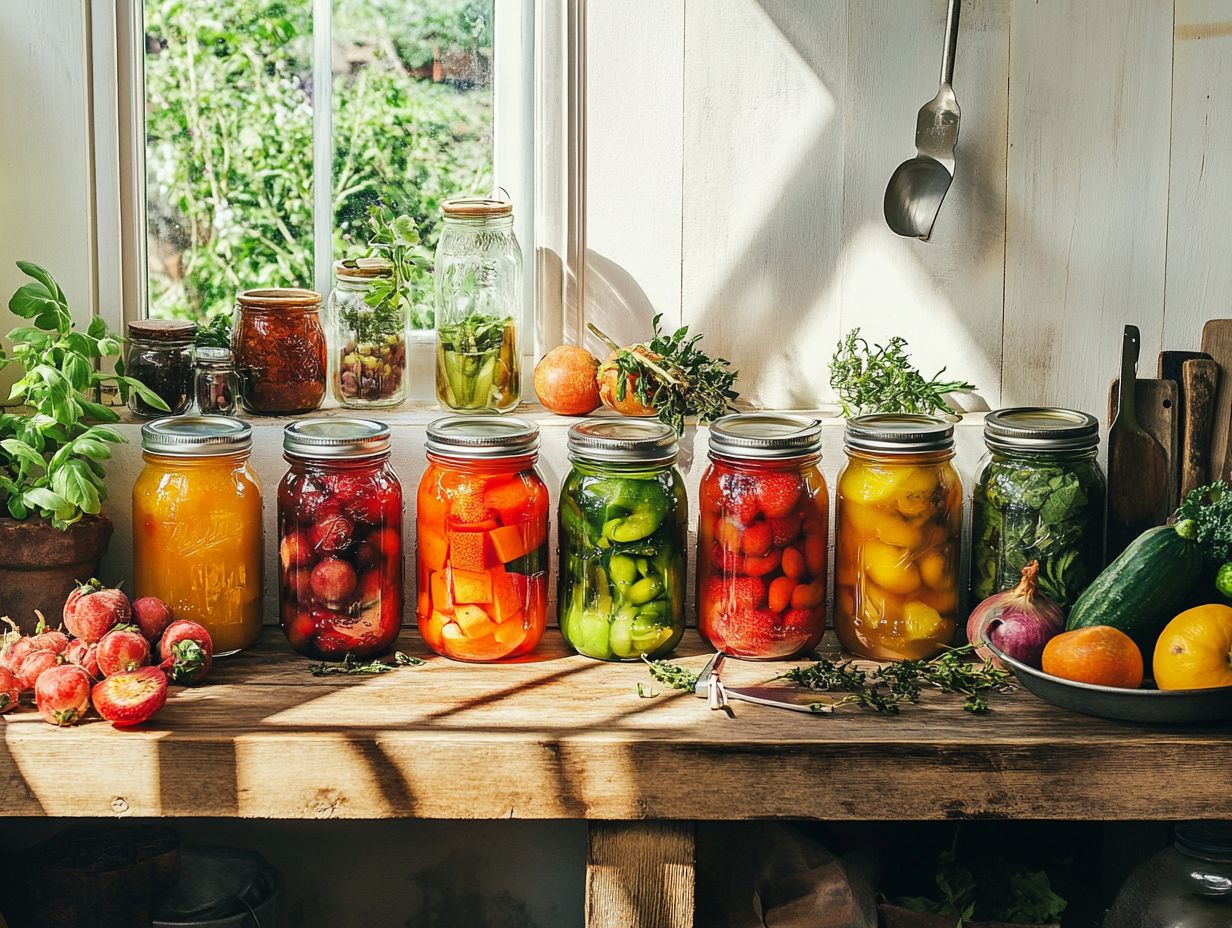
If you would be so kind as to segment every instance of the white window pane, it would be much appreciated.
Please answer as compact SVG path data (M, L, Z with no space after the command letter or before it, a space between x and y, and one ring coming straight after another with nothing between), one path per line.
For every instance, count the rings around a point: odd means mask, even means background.
M430 260L439 233L441 201L460 194L490 194L493 185L492 0L334 0L332 34L334 170L333 175L334 257L361 255L372 232L369 209L378 204L413 219L421 238L420 252ZM411 315L414 328L432 327L432 283L429 270L420 270L412 276Z
M255 286L312 285L312 166L310 158L312 125L310 1L301 0L145 0L146 167L149 316L203 319L230 310L237 290Z

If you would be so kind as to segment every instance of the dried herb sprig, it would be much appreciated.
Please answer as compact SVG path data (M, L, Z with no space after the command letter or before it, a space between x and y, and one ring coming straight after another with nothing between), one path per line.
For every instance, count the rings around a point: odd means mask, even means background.
M945 395L954 392L976 390L975 385L963 380L942 381L943 368L927 381L909 359L906 340L896 336L885 345L871 345L859 335L860 329L855 327L842 338L831 360L829 381L840 401L843 414L849 416L866 413L916 413L929 414L946 411Z
M631 381L634 395L640 403L654 408L657 416L683 434L685 416L695 416L700 423L707 423L733 410L732 402L739 397L734 388L738 373L725 358L712 358L697 348L701 334L690 336L688 326L682 326L669 336L660 330L661 314L652 319L652 338L648 341L622 348L592 323L587 327L614 352L615 357L608 363L615 366L617 399L625 400Z
M688 691L694 691L700 675L677 664L661 660L652 660L643 655L642 660L647 664L649 672L654 680L673 689Z
M987 660L979 663L969 660L975 650L972 644L950 649L931 659L894 661L868 671L855 667L852 662L823 659L812 665L794 668L780 676L804 688L833 692L847 692L846 696L829 703L816 703L812 707L815 711L828 713L846 705L857 705L884 714L898 714L902 703L917 704L925 687L937 688L943 693L964 696L964 710L980 715L989 711L987 696L991 693L1004 693L1015 689L1011 674Z
M392 662L376 660L365 662L354 657L349 653L338 663L325 662L309 663L308 670L314 676L345 675L372 675L386 673L404 667L416 667L424 665L426 661L399 651L394 654Z

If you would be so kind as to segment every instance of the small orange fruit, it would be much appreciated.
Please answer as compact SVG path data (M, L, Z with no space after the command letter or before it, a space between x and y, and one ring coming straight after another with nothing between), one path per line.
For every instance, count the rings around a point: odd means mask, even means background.
M533 375L534 389L542 405L552 412L562 415L587 415L600 405L599 389L597 379L599 363L597 358L584 348L565 344L552 349L536 364Z
M599 392L602 403L609 408L623 415L633 417L647 417L655 415L656 411L654 405L642 403L636 396L636 390L639 374L625 374L625 394L622 399L619 395L621 372L615 361L618 353L612 352L606 362L601 365L598 374ZM631 351L636 354L654 361L662 361L661 356L641 346L634 346Z
M1141 686L1144 674L1143 658L1140 649L1129 636L1117 629L1107 626L1093 626L1062 633L1049 640L1042 654L1042 668L1045 673L1073 681L1106 686L1135 689Z
M1186 610L1171 620L1157 640L1153 660L1153 669L1156 685L1162 690L1193 689L1232 686L1232 606L1209 604Z

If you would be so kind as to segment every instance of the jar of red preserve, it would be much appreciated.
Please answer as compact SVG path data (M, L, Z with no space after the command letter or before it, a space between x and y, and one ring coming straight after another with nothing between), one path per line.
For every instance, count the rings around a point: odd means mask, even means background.
M803 415L750 413L726 416L710 424L709 465L700 485L698 595L700 632L713 647L729 655L750 659L784 659L814 648L824 633L828 528L828 492L821 470L821 423Z
M425 642L434 650L452 659L483 662L516 657L534 649L545 629L548 540L548 490L535 470L538 444L538 427L524 419L494 416L452 416L430 423L427 435L427 467L417 494L418 625Z
M390 464L390 427L380 422L354 418L317 418L293 423L284 429L284 456L290 467L279 487L278 507L282 626L291 644L299 652L319 659L367 658L388 652L400 631L403 602L402 520L403 500L401 485Z
M237 317L232 336L234 362L241 379L243 404L250 413L271 415L298 414L318 409L325 395L327 366L326 340L320 317L321 295L313 291L296 288L271 288L244 291L237 298Z

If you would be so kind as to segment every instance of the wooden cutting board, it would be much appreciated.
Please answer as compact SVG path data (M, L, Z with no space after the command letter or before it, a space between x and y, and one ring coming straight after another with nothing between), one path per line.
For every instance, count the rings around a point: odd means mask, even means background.
M1217 385L1213 409L1208 474L1208 479L1227 479L1232 468L1232 319L1212 319L1205 323L1202 336L1202 351L1210 356L1218 366Z
M1212 359L1193 359L1183 362L1181 376L1179 446L1179 485L1178 502L1193 489L1209 482L1209 457L1219 374L1219 367Z
M1164 523L1176 508L1179 484L1175 476L1178 454L1177 383L1156 379L1137 379L1135 393L1136 417L1142 429L1159 443L1164 453L1164 481L1156 492L1145 495L1144 487L1152 482L1149 476L1154 466L1149 459L1150 455L1133 450L1128 454L1115 454L1115 445L1110 444L1108 477L1109 495L1108 558L1116 557L1142 530ZM1119 410L1119 378L1111 384L1109 399L1109 421L1115 423ZM1116 514L1121 510L1132 514L1118 521ZM1126 504L1119 507L1118 500Z

